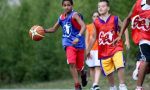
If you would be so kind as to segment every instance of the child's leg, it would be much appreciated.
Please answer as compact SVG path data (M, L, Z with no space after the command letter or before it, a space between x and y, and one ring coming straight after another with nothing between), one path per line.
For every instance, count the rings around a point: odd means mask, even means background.
M124 78L124 68L119 68L118 70L118 74L119 82L120 84L124 84L125 83Z
M142 87L146 73L146 69L148 66L148 62L142 62L142 64L140 66L138 75L137 86L141 86Z
M146 72L146 68L147 70L148 65L150 62L150 45L148 44L141 44L140 46L139 44L140 55L139 53L140 58L138 59L142 60L142 63L140 65L138 74L137 87L138 88L142 88L143 83L145 78Z
M93 58L95 69L95 77L94 81L93 86L95 85L99 85L99 80L101 72L100 67L100 60L98 58L98 50L93 50L92 54L93 52Z
M84 69L84 49L77 49L77 53L76 56L77 54L76 61L76 67L78 71L81 75L82 85L83 87L87 85L87 73Z
M78 78L78 74L76 66L76 56L77 58L76 52L77 52L76 48L69 46L67 47L66 48L66 49L67 62L70 66L70 71L73 78L75 85L75 89L76 87L80 86L80 84ZM79 88L80 88L81 87L79 87Z
M107 76L108 80L109 83L111 87L114 87L115 83L114 82L114 74L112 73Z
M90 58L87 58L86 63L89 68L90 76L92 78L92 82L94 82L95 69L93 57L93 54L91 50L90 54Z
M100 60L101 66L102 71L105 76L107 76L109 84L110 84L110 90L116 90L116 89L114 81L114 77L113 73L115 70L114 64L112 58L106 58L108 59Z
M115 69L116 68L118 72L118 76L119 82L120 83L119 86L119 90L128 90L126 84L125 86L124 73L125 62L123 58L123 52L121 51L119 51L115 53L113 57L113 61L115 65Z
M121 51L119 51L115 53L113 57L113 61L115 65L115 69L116 68L118 72L118 76L119 82L120 84L124 84L125 83L124 78L124 72L125 62L123 58L123 52Z
M74 80L75 84L78 84L79 82L78 77L78 73L76 67L76 65L74 64L70 64L70 71Z
M94 84L98 85L99 83L100 73L101 75L100 67L95 67L95 72L94 81L93 85Z
M90 75L92 79L92 82L94 82L95 74L95 68L94 67L90 67Z

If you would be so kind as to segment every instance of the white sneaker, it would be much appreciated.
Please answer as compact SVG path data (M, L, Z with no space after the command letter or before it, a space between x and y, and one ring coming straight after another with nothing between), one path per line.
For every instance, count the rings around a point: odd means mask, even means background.
M117 87L115 86L112 87L111 86L109 90L117 90Z
M144 88L142 87L138 87L134 90L144 90Z
M136 69L133 71L132 78L135 80L139 79L138 78L138 74L139 68L141 61L137 61L136 65Z
M124 84L120 84L119 86L119 90L128 90L126 85Z

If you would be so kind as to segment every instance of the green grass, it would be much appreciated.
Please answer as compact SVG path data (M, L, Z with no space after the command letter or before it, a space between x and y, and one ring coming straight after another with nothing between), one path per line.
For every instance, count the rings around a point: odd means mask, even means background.
M59 80L47 82L34 83L30 83L18 84L0 85L1 90L2 88L4 89L8 88L6 89L19 89L17 88L22 89L73 89L73 87L74 83L73 83L72 79L67 79L63 80ZM130 90L134 90L136 83L132 78L132 76L131 78L132 72L127 72L125 76L126 76L126 83L129 89ZM99 84L102 90L108 90L109 86L106 78L102 76L101 76L100 80L100 84ZM147 75L144 83L145 90L149 90L150 86L150 81L149 83L150 77L149 75ZM88 79L89 81L88 85L84 88L82 89L85 90L89 90L92 84L90 76ZM115 80L117 84L115 85L118 85L117 73L116 75L115 73Z

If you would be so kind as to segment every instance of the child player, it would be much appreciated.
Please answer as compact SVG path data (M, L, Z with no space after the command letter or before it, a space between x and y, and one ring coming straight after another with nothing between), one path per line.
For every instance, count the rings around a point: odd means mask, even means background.
M90 52L90 56L91 57L87 58L86 63L88 66L90 70L90 75L92 78L93 85L92 86L91 90L100 90L100 88L98 84L99 84L99 78L101 73L100 68L100 61L98 59L98 42L96 41L93 46L91 51ZM95 30L94 25L93 23L89 24L88 24L86 28L86 46L87 48L90 42L90 38L91 39L93 34L93 30L94 28ZM94 12L92 16L93 21L97 18L99 17L99 13L98 12Z
M109 14L109 9L110 9L109 5L109 1L107 0L100 0L100 2L98 4L98 10L100 14L100 18L99 16L94 22L95 27L94 32L94 36L91 41L89 45L89 46L86 51L87 51L86 54L89 55L89 51L90 51L97 37L98 43L98 59L100 59L101 67L102 67L102 71L107 77L110 85L110 89L108 90L117 90L117 86L116 88L114 81L114 77L113 73L115 70L115 68L118 72L119 86L119 90L128 90L126 85L125 84L124 77L124 73L125 61L123 59L123 49L122 40L121 40L115 45L112 44L114 39L115 40L118 36L120 27L122 26L121 23L122 25L121 21L118 16L116 16Z
M123 27L119 36L114 42L118 41L120 40L123 33L129 25L131 21L132 23L131 27L132 29L132 38L135 44L139 46L139 50L137 66L136 68L138 68L134 71L133 76L133 78L136 79L136 75L138 77L137 80L137 85L136 90L144 90L142 86L144 81L145 76L147 72L150 72L150 71L147 71L150 66L150 0L136 0L136 2L133 8L126 19L124 21ZM140 70L137 70L138 69Z
M60 16L58 20L55 25L51 28L45 30L46 33L52 33L56 31L61 25L62 29L62 33L63 31L62 38L62 44L66 52L67 61L70 67L70 71L74 80L75 86L75 90L82 90L82 88L80 82L78 78L78 73L80 73L81 74L82 86L86 86L87 82L86 77L86 72L82 69L84 69L84 58L85 40L83 34L85 29L85 25L81 17L81 15L73 10L73 1L71 0L62 0L62 6L64 10L64 11Z

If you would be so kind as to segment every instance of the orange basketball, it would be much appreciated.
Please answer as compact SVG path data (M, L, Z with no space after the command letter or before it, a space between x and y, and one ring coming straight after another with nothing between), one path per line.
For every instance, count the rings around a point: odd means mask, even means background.
M41 26L35 25L32 27L31 28L29 31L29 36L33 39L31 40L37 41L42 40L44 38L45 32L43 27Z

